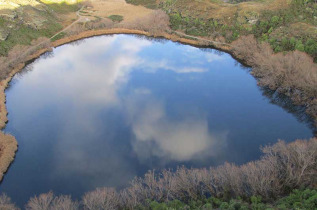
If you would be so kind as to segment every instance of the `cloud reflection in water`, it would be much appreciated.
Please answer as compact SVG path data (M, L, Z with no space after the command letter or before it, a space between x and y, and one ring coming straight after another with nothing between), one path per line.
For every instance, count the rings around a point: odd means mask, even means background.
M64 45L54 50L53 56L39 59L33 66L33 70L14 78L12 87L7 90L7 104L9 111L9 122L5 131L17 136L20 145L17 157L1 185L3 191L8 193L11 197L20 197L23 203L31 196L51 190L57 193L70 194L78 198L84 192L103 186L123 187L136 175L141 176L149 169L172 167L183 164L196 167L215 165L228 161L243 162L259 157L259 145L275 142L278 137L290 140L294 137L301 138L311 135L311 131L297 121L292 116L268 102L257 88L254 78L234 64L234 60L227 54L219 55L211 51L204 51L190 46L178 45L172 42L159 43L126 35L116 35L90 38L75 45Z
M112 36L114 37L88 39L78 45L67 45L55 50L52 58L42 60L37 63L33 72L24 76L23 81L30 91L38 91L42 98L34 96L34 104L39 108L51 103L60 103L70 108L60 110L63 120L57 128L56 141L53 146L54 169L50 176L52 178L60 176L73 176L77 174L96 177L100 173L100 179L92 179L86 184L95 186L102 185L104 175L116 183L121 181L115 178L125 176L131 179L136 173L134 167L125 161L132 156L123 156L120 152L114 153L114 141L119 141L115 132L107 127L116 127L115 122L104 122L100 117L101 112L107 117L110 112L124 113L127 117L122 116L122 120L129 118L126 122L119 122L126 125L131 130L130 139L127 143L131 145L131 149L138 159L143 165L150 157L158 157L165 163L172 161L188 161L215 155L219 148L225 145L228 131L221 131L221 133L211 134L208 128L208 121L206 116L184 116L180 119L176 120L166 114L164 98L157 98L148 87L135 87L126 94L120 95L120 91L126 89L132 73L140 71L147 73L154 73L160 70L183 74L203 73L208 71L204 63L194 58L197 53L204 55L203 59L207 62L223 59L222 57L209 53L202 53L199 49L184 46L185 50L176 49L170 53L176 53L193 58L180 61L168 59L169 53L164 53L154 56L146 54L146 50L152 47L152 42L131 37ZM105 152L101 155L91 155L101 146ZM107 169L100 167L101 162ZM115 176L113 171L118 171ZM42 91L37 87L43 87ZM128 132L122 130L118 132Z

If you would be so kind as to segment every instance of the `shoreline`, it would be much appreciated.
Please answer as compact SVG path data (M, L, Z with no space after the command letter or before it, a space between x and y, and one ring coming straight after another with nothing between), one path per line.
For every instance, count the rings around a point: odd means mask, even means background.
M172 41L190 45L199 46L199 42L195 40L187 39L166 33L155 36L148 32L140 30L136 30L123 28L113 28L111 29L106 29L96 30L84 31L76 35L69 36L55 41L50 43L50 48L41 48L37 50L33 53L25 58L23 62L17 64L10 72L6 78L0 82L0 142L3 145L0 149L0 182L13 161L15 157L15 154L18 149L18 143L15 137L2 131L5 127L8 120L7 116L8 112L6 106L6 98L5 91L13 77L18 73L30 62L38 58L45 53L51 51L52 46L55 48L72 42L91 37L98 36L106 35L123 34L128 34L143 35L149 37L161 37Z
M203 40L199 40L199 37L195 40L182 37L178 35L165 32L165 33L154 34L141 30L130 29L124 28L109 28L111 29L106 29L83 31L78 34L69 36L55 41L50 43L49 47L43 47L39 49L35 50L35 52L27 56L22 62L17 64L10 72L4 80L0 81L0 128L4 129L8 120L7 116L6 99L5 91L15 74L19 73L27 64L36 59L45 53L50 51L54 48L76 41L91 37L106 35L123 34L127 34L142 35L147 37L162 38L175 42L191 45L197 47L205 47L220 50L231 55L235 59L239 62L246 66L252 67L249 65L247 60L240 59L238 55L235 55L234 48L225 43L221 43L214 41L210 40L208 43ZM15 154L18 148L18 143L14 136L4 133L2 130L0 133L0 143L2 142L4 148L0 148L0 182L2 179L4 174L8 169L10 165L14 160Z

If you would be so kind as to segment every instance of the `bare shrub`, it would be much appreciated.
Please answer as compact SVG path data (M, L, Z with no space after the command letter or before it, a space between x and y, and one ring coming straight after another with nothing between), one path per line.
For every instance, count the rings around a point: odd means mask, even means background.
M115 23L112 20L104 18L100 18L92 21L90 21L85 24L85 28L89 30L98 29L104 29L111 28L113 27Z
M67 31L67 34L70 35L75 35L79 34L79 33L84 31L85 28L84 27L82 24L74 24L74 25L70 27Z
M204 187L202 184L202 177L199 169L188 169L184 167L182 167L177 169L174 176L175 176L175 183L173 189L173 194L182 200L196 200L204 195Z
M18 208L11 202L11 198L6 195L7 194L2 193L0 196L0 209L3 210L17 210L20 208Z
M277 178L279 178L281 182L282 186L285 191L296 188L303 187L313 187L317 182L317 176L316 178L317 170L317 138L308 141L306 140L297 140L289 144L282 141L280 141L272 146L267 146L263 148L263 152L266 154L265 157L270 158L274 158L276 162L275 165L277 168L279 173Z
M26 209L31 210L75 210L79 208L79 206L77 202L72 201L70 196L63 196L65 195L60 196L56 196L51 192L48 193L39 195L34 197L30 199L26 206Z
M180 167L174 172L170 170L164 170L160 173L156 173L152 170L145 174L144 178L136 178L132 181L130 186L122 190L118 193L112 188L99 188L94 191L86 193L82 198L82 207L87 210L112 209L134 209L141 205L146 207L150 201L167 202L176 199L186 203L192 200L199 200L205 197L220 197L226 199L241 197L247 198L253 195L261 196L265 201L269 201L287 194L292 190L298 188L311 188L316 189L317 177L317 137L309 140L296 140L295 142L287 144L281 141L273 145L262 148L264 155L260 160L255 161L239 166L227 163L219 167L207 169L188 169L184 167ZM62 196L56 197L51 192L30 199L25 208L29 210L72 210L80 208L78 203L72 201L69 196ZM8 209L15 209L9 198L4 195L0 196L0 205L8 205Z
M164 11L160 10L155 10L146 16L135 20L136 21L119 24L121 25L119 26L123 26L123 27L132 29L148 31L149 32L153 35L160 35L160 34L170 30L169 25L169 18L167 14Z
M251 35L243 37L232 43L234 47L233 52L235 56L247 62L247 64L253 67L252 73L258 80L261 86L269 87L270 89L275 90L286 95L291 98L294 103L300 105L304 105L307 109L307 113L314 117L317 126L317 100L316 102L317 94L317 64L315 64L310 56L303 52L298 51L288 52L287 54L279 53L275 54L268 43L260 43Z
M148 200L153 200L161 202L177 199L186 202L199 199L205 196L212 196L226 198L245 197L249 197L253 195L259 195L265 200L270 200L286 194L292 189L303 187L308 187L315 188L317 181L315 176L317 173L317 139L315 138L308 141L304 140L298 140L290 144L280 141L272 146L267 146L263 148L264 155L260 160L252 162L239 166L227 163L216 168L204 169L188 169L184 167L179 168L174 172L165 169L161 174L157 174L152 171L148 172L143 178L136 178L132 181L131 186L120 192L121 206L131 209L139 205L146 205Z
M259 195L266 199L274 198L282 193L282 187L280 181L279 173L277 165L275 158L269 157L265 157L263 160L252 162L246 164L241 167L241 172L244 178L243 183L243 190L240 195L246 196Z
M17 45L10 50L7 57L1 57L0 60L0 80L5 79L13 68L14 68L19 64L24 63L28 60L29 60L28 56L35 54L37 51L42 50L51 50L50 43L50 39L43 37L41 37L36 40L33 40L31 46L19 45Z
M115 189L111 188L97 188L95 191L89 192L84 195L82 199L82 204L83 202L84 209L88 210L113 209L117 209L119 205L119 197Z

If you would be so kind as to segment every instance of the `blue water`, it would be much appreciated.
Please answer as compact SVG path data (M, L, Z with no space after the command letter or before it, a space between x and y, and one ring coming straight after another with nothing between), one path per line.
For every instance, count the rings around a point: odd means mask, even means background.
M17 139L19 147L16 157L0 186L0 191L8 194L18 205L23 206L31 196L52 190L57 194L70 194L77 199L85 192L103 186L115 187L119 189L125 186L136 176L141 176L149 169L175 168L180 165L191 167L206 167L219 165L226 161L240 164L260 158L260 146L275 143L279 138L289 142L299 138L309 138L313 135L308 123L299 121L296 115L274 104L264 91L259 88L256 81L249 73L250 69L241 66L230 55L213 50L201 49L168 41L160 40L156 41L130 35L115 35L90 38L79 42L58 47L50 54L43 56L30 65L21 73L15 76L6 92L9 123L4 131L13 134Z

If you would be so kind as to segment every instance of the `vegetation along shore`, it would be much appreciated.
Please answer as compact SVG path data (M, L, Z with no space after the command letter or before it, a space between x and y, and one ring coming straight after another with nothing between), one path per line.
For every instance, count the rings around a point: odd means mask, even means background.
M317 123L317 4L315 0L285 0L245 1L236 0L216 1L202 0L198 1L188 0L101 0L81 2L76 1L40 0L3 0L0 6L0 128L4 128L7 121L7 112L5 104L5 90L14 75L23 69L27 63L58 46L88 37L110 34L136 34L151 37L159 37L191 45L215 48L229 53L237 59L252 68L251 73L257 80L259 85L286 96L296 105L301 106L312 120L316 131ZM180 168L174 172L166 170L158 174L150 172L143 178L136 178L130 187L118 192L112 189L99 189L84 196L81 204L87 209L145 208L158 206L160 210L163 205L178 205L184 208L193 201L202 200L200 207L231 205L230 198L236 205L251 207L255 203L261 203L256 196L260 196L266 202L275 201L291 193L292 189L301 188L309 188L313 191L296 191L291 196L306 192L308 197L313 196L316 202L317 172L316 139L307 140L299 140L287 145L282 142L263 148L265 154L261 160L238 166L227 164L213 169L192 169ZM30 199L28 209L62 209L57 205L70 205L66 209L77 209L80 205L66 196L54 197L51 193ZM0 181L12 161L17 150L17 141L13 136L0 132ZM9 198L2 196L0 204L14 210L14 205L9 202ZM205 200L211 196L222 200Z

